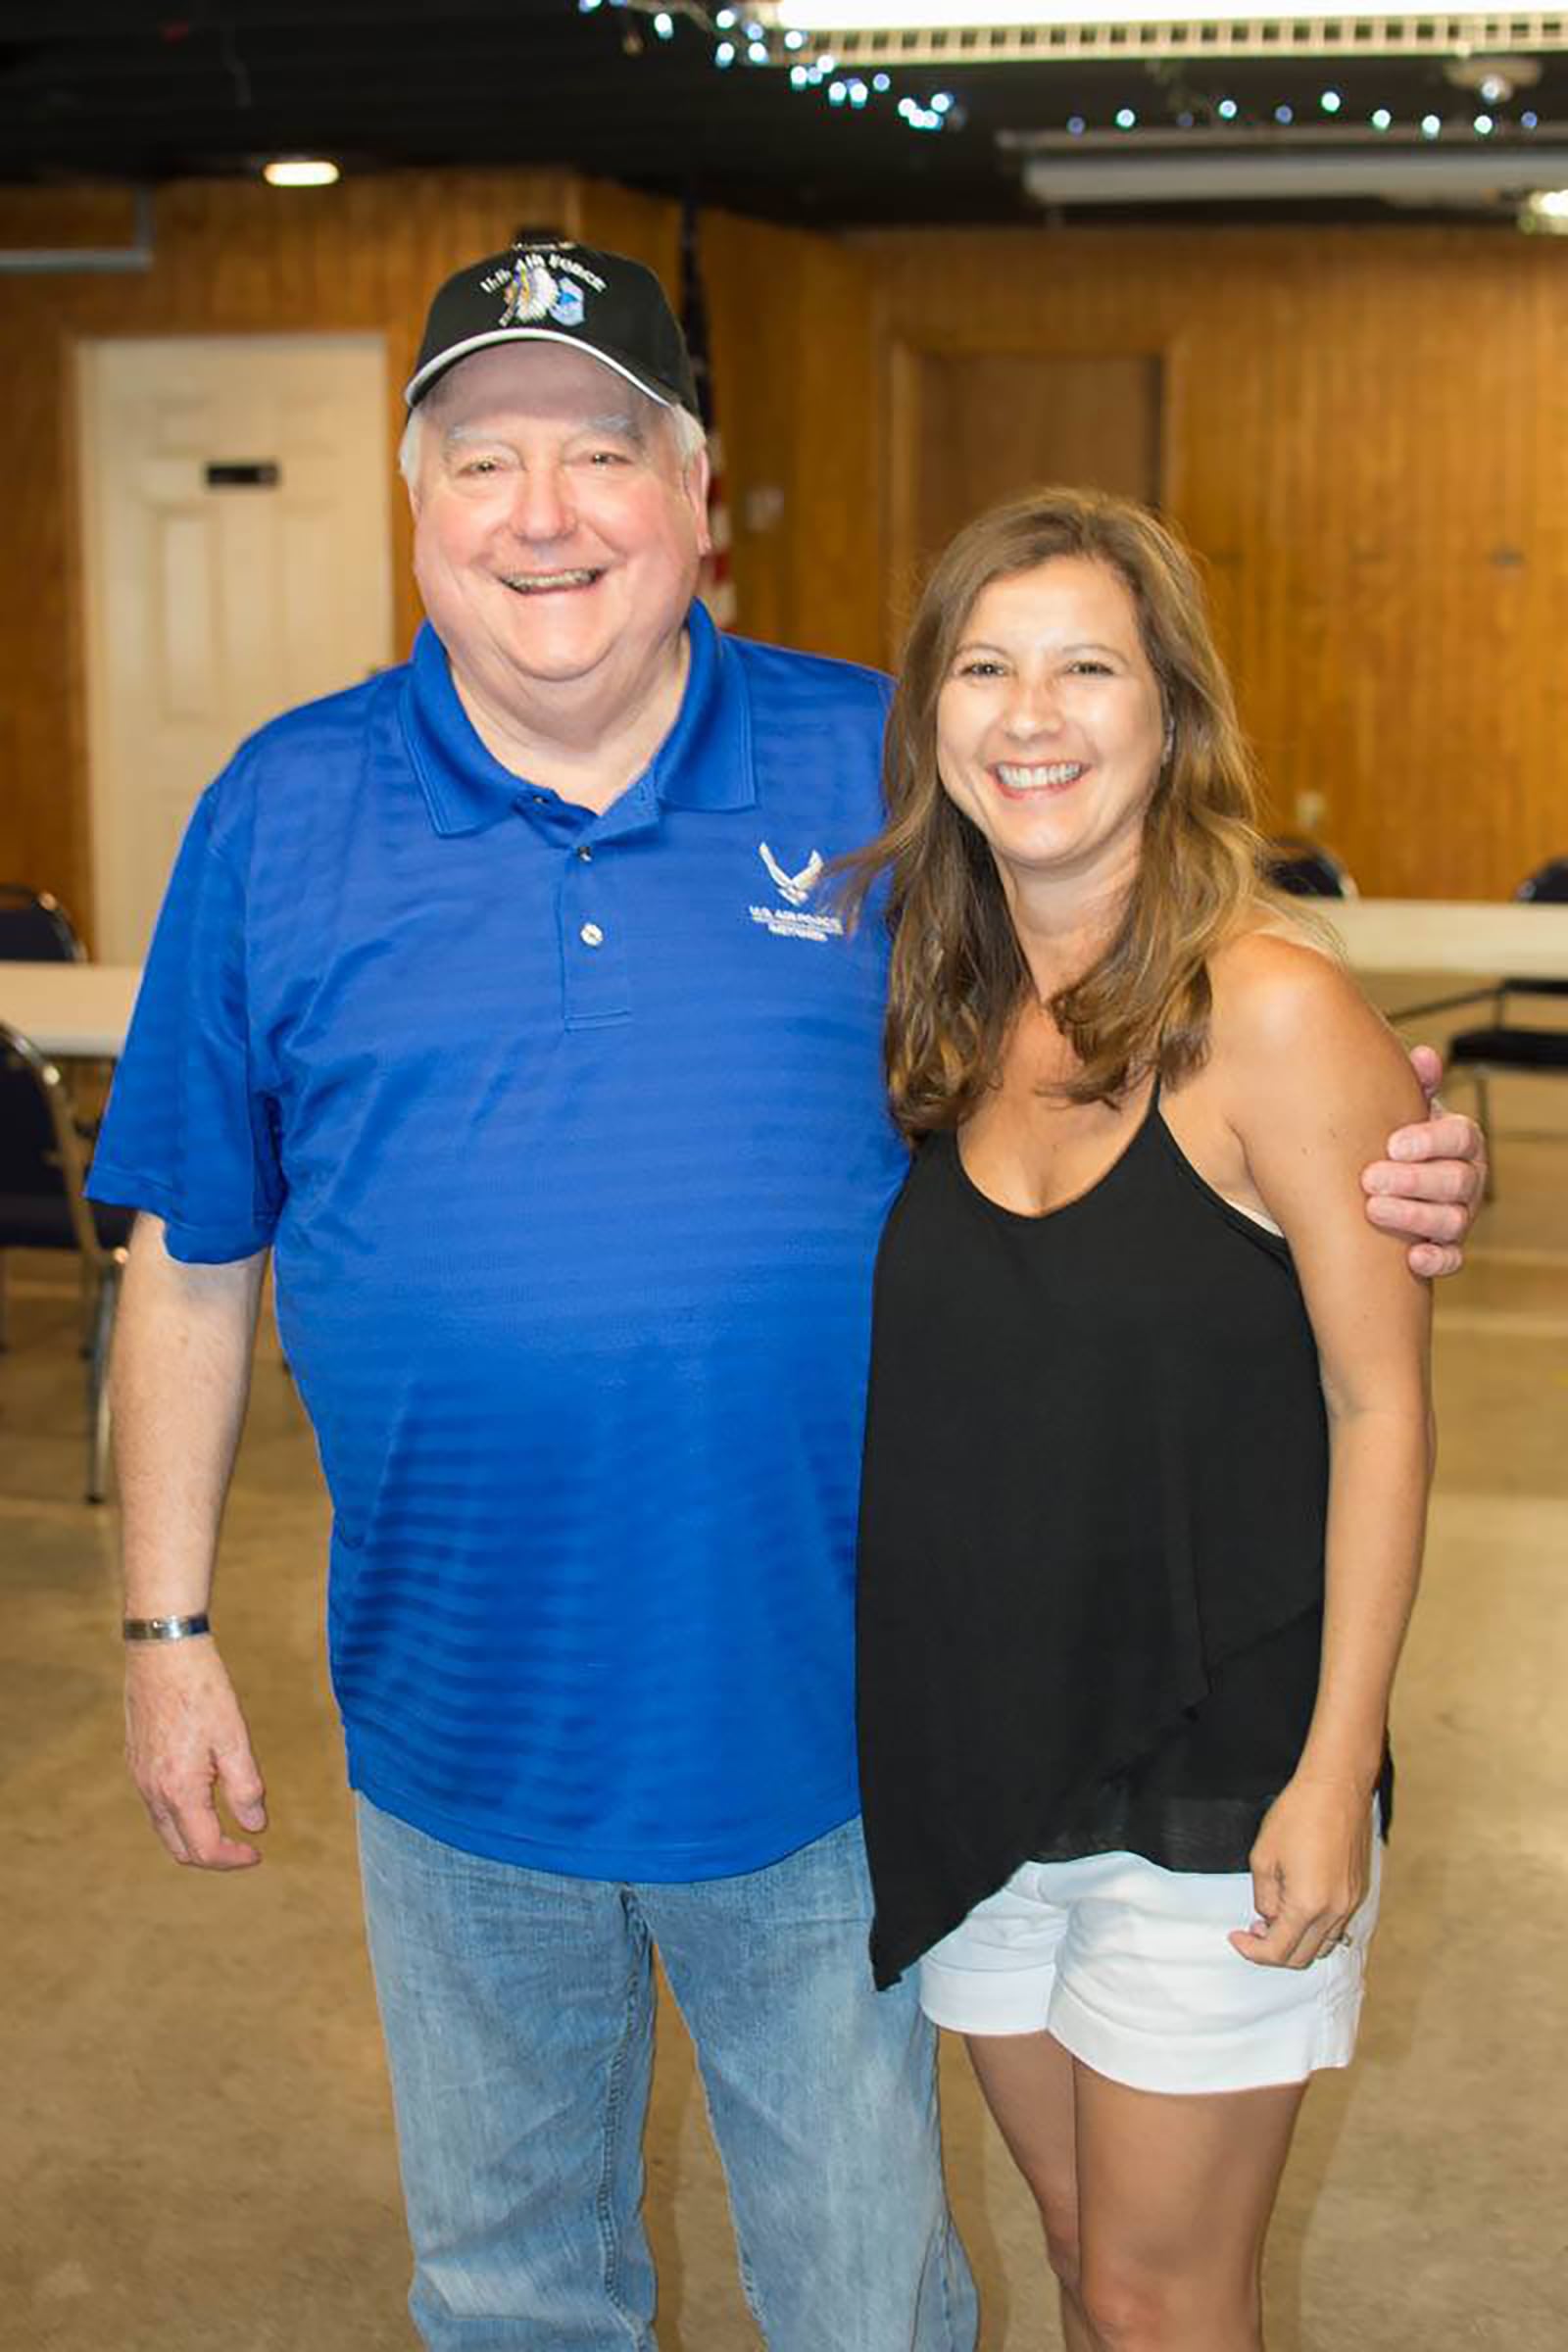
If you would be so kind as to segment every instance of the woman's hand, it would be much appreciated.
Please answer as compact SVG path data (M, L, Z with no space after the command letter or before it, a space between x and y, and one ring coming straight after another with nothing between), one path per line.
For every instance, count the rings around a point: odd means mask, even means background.
M1289 1783L1266 1814L1250 1857L1257 1917L1250 1928L1233 1932L1228 1939L1244 1957L1259 1965L1302 1969L1339 1943L1370 1886L1372 1824L1370 1797L1365 1788L1350 1779L1315 1779L1300 1773Z

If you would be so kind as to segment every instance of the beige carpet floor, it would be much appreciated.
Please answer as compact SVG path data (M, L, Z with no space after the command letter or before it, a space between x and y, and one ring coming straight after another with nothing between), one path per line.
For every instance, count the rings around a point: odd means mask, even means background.
M385 2352L415 2343L403 2307L407 2255L320 1630L324 1514L308 1432L269 1334L225 1535L219 1608L225 1652L248 1704L275 1819L263 1870L228 1882L178 1872L157 1849L120 1768L112 1511L82 1506L73 1293L45 1258L12 1262L12 1346L0 1362L0 1864L4 1961L0 2047L0 2348L24 2352ZM1399 1811L1361 2063L1309 2097L1274 2235L1268 2284L1272 2352L1560 2352L1568 2342L1568 1106L1540 1088L1507 1098L1501 1198L1483 1223L1470 1272L1442 1293L1438 1352L1444 1449L1427 1584L1398 1695ZM679 2023L666 2009L649 2143L651 2224L661 2269L662 2352L739 2352L756 2343L736 2284L721 2187ZM984 2288L986 2352L1030 2352L1058 2344L1032 2212L980 2107L960 2050L947 2050L944 2091L954 2198Z

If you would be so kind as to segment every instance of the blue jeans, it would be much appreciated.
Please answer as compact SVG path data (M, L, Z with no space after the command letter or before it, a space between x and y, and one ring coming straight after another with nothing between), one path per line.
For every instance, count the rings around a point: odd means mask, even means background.
M655 1945L692 2036L727 2183L746 2295L771 2352L973 2352L977 2327L974 2288L948 2212L940 2166L933 2033L918 2013L912 1982L877 1995L865 1952L870 1898L858 1822L755 1874L673 1886L580 1880L476 1857L435 1840L359 1799L360 1841L368 1936L389 2058L416 2271L410 2308L429 2352L655 2352L655 2277L641 2218L643 2130L653 2060Z

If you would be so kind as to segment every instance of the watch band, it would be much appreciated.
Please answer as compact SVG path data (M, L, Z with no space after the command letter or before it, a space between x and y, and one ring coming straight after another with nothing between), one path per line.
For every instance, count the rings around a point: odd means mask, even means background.
M210 1617L204 1612L196 1614L122 1619L122 1637L127 1642L174 1642L210 1634Z

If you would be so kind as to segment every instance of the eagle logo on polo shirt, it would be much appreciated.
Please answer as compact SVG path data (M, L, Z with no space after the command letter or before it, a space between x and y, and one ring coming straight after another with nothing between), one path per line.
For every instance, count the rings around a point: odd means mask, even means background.
M778 859L766 842L759 842L759 856L784 906L769 906L753 904L749 909L752 920L776 936L800 938L820 942L844 935L844 919L835 912L807 910L807 905L825 868L820 851L813 849L803 866L791 873Z
M764 841L759 845L759 853L766 870L786 903L793 907L803 907L823 871L823 860L819 852L813 850L805 865L795 874L786 873Z

